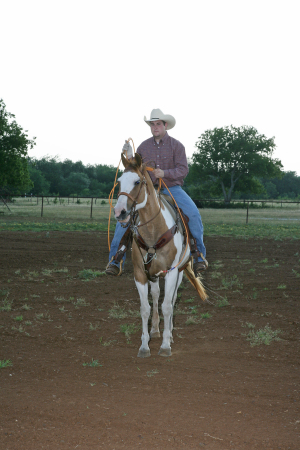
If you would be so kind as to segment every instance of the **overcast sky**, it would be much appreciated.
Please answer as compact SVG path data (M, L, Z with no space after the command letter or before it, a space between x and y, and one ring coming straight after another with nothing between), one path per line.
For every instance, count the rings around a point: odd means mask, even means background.
M118 165L123 144L128 137L132 137L136 146L150 136L150 130L143 120L155 107L175 117L178 124L169 133L185 145L187 156L192 157L198 137L206 130L229 125L250 125L269 138L274 136L277 147L274 156L282 161L285 170L296 171L300 176L299 112L300 108L299 19L299 2L292 0L279 1L273 0L165 0L161 1L125 0L106 1L88 0L81 1L71 0L0 0L1 57L0 72L0 96L6 104L8 111L15 114L17 122L33 136L37 137L37 145L28 155L40 158L46 155L57 156L61 159L81 160L85 164L101 164Z

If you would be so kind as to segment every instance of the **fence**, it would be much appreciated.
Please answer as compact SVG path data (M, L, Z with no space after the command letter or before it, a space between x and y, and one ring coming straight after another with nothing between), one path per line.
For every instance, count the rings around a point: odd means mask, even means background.
M24 196L22 197L18 197L16 201L9 203L8 200L0 197L0 204L3 203L3 207L6 207L12 214L11 208L16 210L12 212L22 212L22 208L19 206L23 206L24 211L29 211L28 204L32 205L31 211L33 216L37 214L36 206L40 205L40 217L44 217L44 208L47 206L59 204L64 206L74 204L73 210L77 209L76 203L84 206L84 200L89 205L88 212L83 207L80 215L86 217L88 213L91 220L93 218L94 208L99 200L104 207L100 210L107 210L109 208L107 199L96 197L84 197L76 196L72 197L48 196ZM249 217L249 209L252 204L261 204L262 207L270 205L272 207L281 208L290 206L294 208L300 205L300 201L270 200L248 200L232 200L231 203L243 203L246 210L246 223L248 223ZM204 208L209 209L211 203L214 202L220 205L220 209L225 205L223 200L217 199L202 199L200 200L195 200L196 205L200 208ZM16 205L16 209L12 206L12 205ZM5 212L0 211L1 215ZM50 212L53 212L52 207Z

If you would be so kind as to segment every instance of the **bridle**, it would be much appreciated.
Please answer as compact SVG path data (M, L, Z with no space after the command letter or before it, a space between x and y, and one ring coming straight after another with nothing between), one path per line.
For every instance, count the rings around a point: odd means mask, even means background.
M117 198L122 195L126 196L132 201L132 205L130 211L130 215L132 210L134 210L135 213L135 208L138 203L138 199L141 193L143 185L144 185L148 188L147 183L144 173L140 173L143 178L141 182L140 183L140 187L138 192L135 198L134 198L129 194L125 192L119 192L117 196ZM129 172L129 170L125 169L124 173L127 172ZM149 193L149 188L148 190L148 195Z
M129 194L125 192L119 192L117 196L118 199L120 195L124 195L129 198L132 202L132 205L126 217L130 214L130 220L128 224L127 223L125 227L130 226L134 226L136 229L147 224L156 218L159 213L160 213L161 209L161 204L160 202L160 207L156 215L146 222L142 224L136 225L134 225L136 209L136 207L138 204L138 199L141 193L143 185L144 186L145 186L147 190L148 195L150 195L150 193L145 175L145 174L146 173L137 171L138 174L142 177L142 181L140 183L140 187L138 192L135 198L134 198ZM124 173L126 172L130 172L130 170L129 169L125 169ZM120 225L124 227L122 224Z

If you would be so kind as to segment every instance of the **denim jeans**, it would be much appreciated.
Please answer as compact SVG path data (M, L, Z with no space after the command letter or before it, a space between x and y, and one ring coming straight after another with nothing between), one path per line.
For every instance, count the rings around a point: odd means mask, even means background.
M194 202L182 188L182 187L178 185L169 188L169 189L175 200L178 206L182 209L183 213L189 217L189 227L192 234L196 240L198 250L202 253L205 258L206 254L206 249L203 242L203 226L200 214ZM111 245L109 256L109 262L116 253L118 249L121 240L127 228L122 227L118 221L117 223L115 233ZM169 193L166 188L165 188L160 191L165 195L169 195ZM202 257L198 257L198 261L202 261ZM123 260L125 261L126 257L125 253Z

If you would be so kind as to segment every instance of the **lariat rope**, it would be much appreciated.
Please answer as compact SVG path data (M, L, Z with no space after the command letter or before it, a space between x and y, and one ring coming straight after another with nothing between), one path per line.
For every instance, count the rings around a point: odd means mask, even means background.
M113 206L112 200L113 201L115 187L119 184L116 182L119 169L121 162L121 157L117 168L113 187L109 195L109 197L108 199L110 207L108 225L108 242L109 252L111 247L110 244L110 226L111 214ZM129 143L129 141L132 141L134 153L135 155L135 148L134 143L132 138L127 138L129 139L125 142ZM127 151L126 153L126 158L127 156Z
M109 195L108 201L109 201L110 208L108 226L108 242L109 252L111 247L110 242L110 222L113 205L112 201L113 201L115 187L119 184L116 182L121 160L120 160L116 172L114 183L113 187ZM178 206L176 201L165 183L162 178L159 178L158 194L160 194L161 187L162 183L169 193L174 202L183 224L186 232L187 239L189 242L189 236L187 228L182 216L180 209ZM159 276L160 274L169 272L173 270L180 265L184 258L187 250L187 244L185 250L181 259L175 266L170 269L164 271L160 271L156 276ZM135 148L134 143L132 138L128 138L127 143L132 140L133 148L133 157L135 154ZM155 170L151 167L146 167L147 172ZM127 151L126 156L127 158Z

